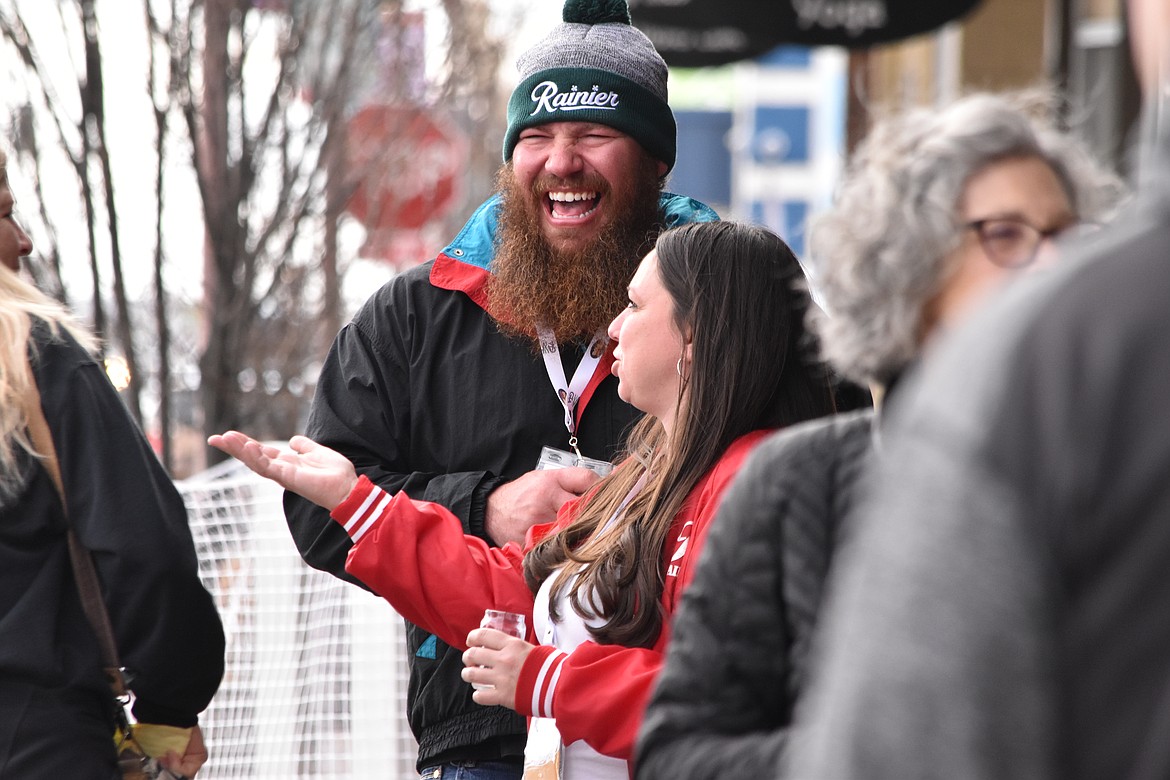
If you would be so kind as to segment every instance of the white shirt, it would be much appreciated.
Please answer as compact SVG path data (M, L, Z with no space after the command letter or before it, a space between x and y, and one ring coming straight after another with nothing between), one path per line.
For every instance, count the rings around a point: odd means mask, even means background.
M569 654L583 642L593 640L587 629L588 625L600 625L603 621L595 617L584 618L574 610L570 602L572 579L562 590L557 604L560 622L553 622L549 613L549 601L552 584L557 577L559 570L547 578L536 593L533 614L535 636L541 644L551 645ZM579 740L564 746L562 753L563 780L628 780L629 772L626 760L602 755L583 741ZM549 750L549 740L556 739L559 743L559 735L553 737L547 723L537 723L556 719L534 718L530 729L526 757L541 755Z

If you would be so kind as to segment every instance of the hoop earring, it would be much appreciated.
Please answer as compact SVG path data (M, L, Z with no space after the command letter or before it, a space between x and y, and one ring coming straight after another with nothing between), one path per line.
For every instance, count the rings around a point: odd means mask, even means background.
M681 355L676 364L676 370L680 378L683 377L683 373L682 366L683 358Z

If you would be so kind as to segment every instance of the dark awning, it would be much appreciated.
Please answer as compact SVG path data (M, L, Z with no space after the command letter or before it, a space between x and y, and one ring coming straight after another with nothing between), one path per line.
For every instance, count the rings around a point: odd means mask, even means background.
M634 24L650 38L669 65L683 67L718 65L757 56L781 44L830 45L858 48L894 41L930 31L969 12L981 0L628 0Z

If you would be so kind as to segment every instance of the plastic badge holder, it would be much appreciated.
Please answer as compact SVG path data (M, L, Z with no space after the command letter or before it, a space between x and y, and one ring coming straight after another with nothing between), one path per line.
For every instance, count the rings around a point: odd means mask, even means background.
M603 477L609 474L613 468L613 464L609 462L578 456L574 453L546 446L542 450L536 468L538 470L558 469L576 466L586 468Z

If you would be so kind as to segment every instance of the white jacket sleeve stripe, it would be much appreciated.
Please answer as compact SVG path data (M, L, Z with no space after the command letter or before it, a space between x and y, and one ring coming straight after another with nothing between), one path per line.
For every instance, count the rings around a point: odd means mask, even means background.
M368 517L356 531L352 534L352 538L355 543L361 539L364 534L380 520L383 511L391 500L392 496L379 488L378 490L383 494L381 499L370 513Z
M567 654L558 650L551 654L544 660L533 688L533 698L531 704L533 715L539 717L553 717L552 710L552 699L562 663L567 658Z
M378 522L383 511L392 498L390 494L374 484L369 494L361 504L343 524L344 528L355 543Z
M362 503L353 514L343 525L347 533L352 535L353 528L361 519L366 513L370 506L377 500L379 489L373 485L371 490Z

